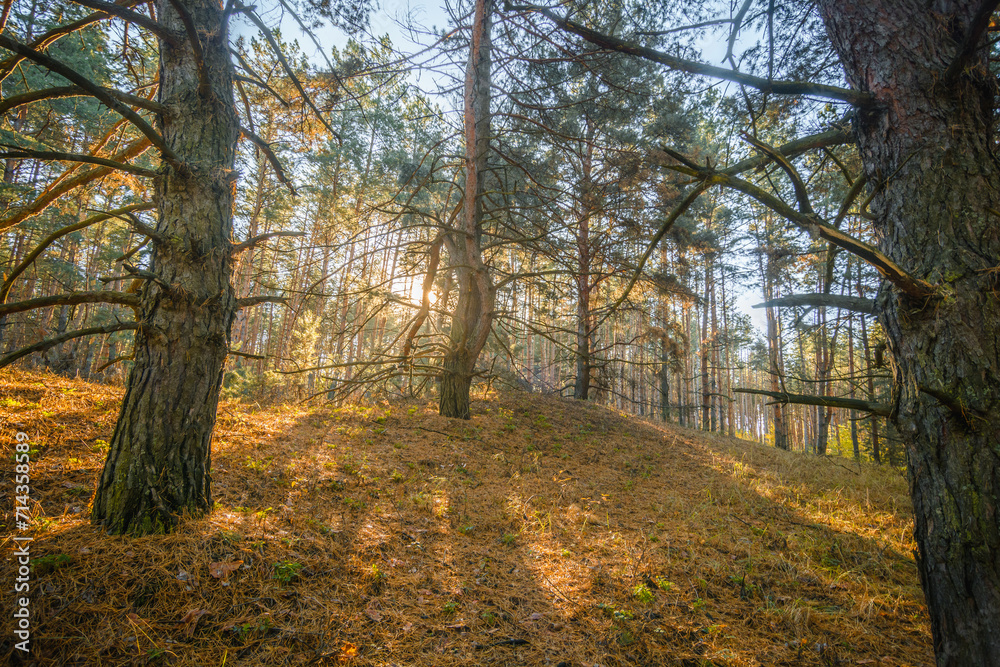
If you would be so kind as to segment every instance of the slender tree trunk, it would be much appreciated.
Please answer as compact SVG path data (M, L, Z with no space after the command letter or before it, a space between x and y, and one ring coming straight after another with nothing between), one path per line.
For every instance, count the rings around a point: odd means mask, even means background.
M918 567L928 604L937 663L941 667L1000 666L1000 409L1000 305L996 267L1000 262L1000 228L994 211L1000 208L1000 169L993 151L996 83L988 62L987 31L974 32L974 20L983 3L970 0L940 0L930 4L913 0L871 0L861 3L821 0L819 7L852 86L875 97L872 106L859 110L855 132L869 183L876 185L871 203L880 249L912 274L940 287L932 299L914 299L884 288L876 305L890 348L898 402L892 418L905 443L914 509ZM954 73L948 71L969 34L976 34L972 50Z
M470 419L470 388L476 362L491 330L495 298L495 290L487 268L482 260L481 245L486 170L490 135L491 35L493 0L476 0L465 88L466 177L461 232L446 237L452 264L461 267L454 269L459 283L459 295L451 321L450 346L444 357L440 379L439 413L443 416Z
M92 520L113 534L142 534L169 530L184 511L197 516L211 509L210 444L236 303L231 282L231 245L235 148L240 133L233 100L233 74L222 4L217 0L188 0L184 3L196 28L203 53L203 73L207 86L199 91L199 68L186 38L175 46L160 44L159 100L169 111L158 119L165 142L184 162L184 170L166 164L157 184L158 217L157 231L166 241L154 245L150 270L157 280L147 282L141 291L141 327L136 333L136 357L93 505ZM181 35L185 28L169 0L156 2L159 23Z
M777 315L774 308L768 307L766 313L769 360L770 386L771 391L783 391L782 386L783 372L780 353L781 344L779 326ZM777 449L789 450L789 445L785 406L776 402L773 406L773 424L774 444ZM774 277L772 273L776 270L773 265L773 258L769 255L766 269L762 271L765 277L765 293L768 300L775 298L776 294L773 288Z
M700 332L700 371L702 400L701 405L701 428L706 431L710 430L711 410L712 412L709 363L710 358L709 317L711 298L712 260L710 255L706 255L704 281L704 307Z

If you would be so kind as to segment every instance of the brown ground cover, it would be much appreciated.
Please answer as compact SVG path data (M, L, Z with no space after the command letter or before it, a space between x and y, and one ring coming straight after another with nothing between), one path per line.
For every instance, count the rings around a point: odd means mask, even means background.
M13 534L32 535L32 651L24 665L520 665L539 666L694 665L933 665L929 628L912 554L912 519L904 478L895 470L776 451L753 443L635 419L599 406L521 393L490 394L474 402L471 422L443 419L427 401L341 408L223 403L213 448L214 512L207 518L184 520L174 534L131 539L106 536L88 522L88 507L117 415L121 389L24 371L0 372L0 438L5 471L0 479L4 580L0 594L0 661L23 662L13 645ZM13 527L13 437L19 429L31 437L33 527L25 534Z

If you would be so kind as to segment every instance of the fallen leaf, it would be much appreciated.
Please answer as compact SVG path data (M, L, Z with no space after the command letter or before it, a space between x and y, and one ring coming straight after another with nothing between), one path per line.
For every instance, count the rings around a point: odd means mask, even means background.
M239 569L243 562L242 559L238 561L224 562L213 562L209 564L209 571L211 576L217 579L227 579L229 574Z
M184 635L189 638L192 637L199 619L210 612L208 610L200 609L191 609L183 616L180 622L183 627Z
M356 657L358 653L358 647L354 644L346 641L341 648L341 654L337 660L341 662L346 662Z
M365 614L372 620L376 622L381 621L382 617L381 613L377 610L371 607L365 608Z

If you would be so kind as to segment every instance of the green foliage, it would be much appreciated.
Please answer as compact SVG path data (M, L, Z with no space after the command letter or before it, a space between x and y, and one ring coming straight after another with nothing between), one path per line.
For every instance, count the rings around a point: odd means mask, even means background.
M292 561L282 561L274 564L274 573L271 578L278 580L281 583L286 585L299 578L303 565L300 563Z
M36 576L42 576L68 565L72 562L72 558L66 554L60 553L60 554L41 556L36 558L32 558L30 562L30 571Z

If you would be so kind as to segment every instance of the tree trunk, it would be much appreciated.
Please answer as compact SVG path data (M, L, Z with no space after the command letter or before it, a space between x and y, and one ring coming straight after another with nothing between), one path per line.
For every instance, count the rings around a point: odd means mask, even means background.
M855 131L869 183L877 184L871 204L880 249L914 275L940 287L936 297L918 301L884 287L876 308L886 331L899 403L892 419L905 441L914 508L919 572L929 608L937 664L942 667L1000 665L1000 514L997 507L1000 482L1000 309L996 268L1000 263L1000 226L992 212L1000 208L1000 169L993 153L996 82L988 67L985 29L977 33L968 56L954 72L947 72L971 32L981 1L940 0L931 4L914 0L872 0L862 3L822 0L819 4L832 42L841 56L850 84L874 97L873 105L859 110Z
M199 68L187 39L175 45L160 44L159 101L169 110L159 118L164 141L185 162L183 171L166 164L157 184L158 218L157 231L165 240L154 245L150 270L157 280L145 282L141 295L141 326L136 333L136 357L93 505L92 520L114 534L142 534L169 530L182 512L198 516L211 509L210 444L236 303L232 287L231 233L235 173L233 166L239 127L233 100L233 75L222 3L217 0L187 0L184 4L195 25L203 52L205 88L199 85ZM157 2L157 17L167 28L184 35L184 25L168 0Z
M484 189L490 134L491 34L493 0L477 0L465 86L465 106L466 170L465 195L460 232L449 234L446 238L450 257L459 285L459 295L451 322L450 346L443 360L440 382L439 414L468 420L471 382L477 360L491 330L495 297L495 288L482 258L481 241L484 212Z

